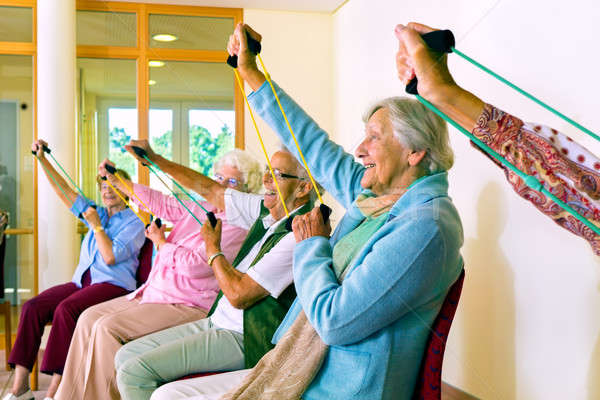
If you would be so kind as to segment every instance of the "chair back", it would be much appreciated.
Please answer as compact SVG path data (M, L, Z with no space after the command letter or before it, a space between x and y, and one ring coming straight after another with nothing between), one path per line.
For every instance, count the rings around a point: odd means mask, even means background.
M6 248L6 237L3 232L0 237L0 299L3 299L5 295L5 290L4 271L4 267Z
M139 264L136 274L136 287L140 287L144 283L145 283L150 273L152 266L153 244L150 239L146 238L138 256Z
M442 369L443 357L448 336L461 294L465 273L463 269L457 281L452 285L436 318L432 326L432 330L428 339L426 346L426 350L421 364L421 368L413 396L413 400L441 400Z

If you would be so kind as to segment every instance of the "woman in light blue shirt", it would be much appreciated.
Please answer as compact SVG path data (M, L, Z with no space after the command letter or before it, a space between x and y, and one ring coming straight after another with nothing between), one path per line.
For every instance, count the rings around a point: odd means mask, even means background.
M3 400L28 400L34 398L29 386L29 374L37 357L41 338L46 324L52 321L52 328L40 370L53 376L46 395L48 399L53 397L60 382L72 335L79 315L88 307L123 295L136 288L136 273L138 266L138 256L145 239L143 224L122 199L104 182L97 180L104 207L96 207L90 200L78 195L64 180L45 157L42 147L48 144L38 139L32 146L47 176L49 182L59 197L75 216L79 217L89 229L81 245L79 262L71 282L49 288L25 303L22 309L16 341L8 361L15 370L15 379L10 393L5 396ZM120 175L128 177L125 171L119 170Z

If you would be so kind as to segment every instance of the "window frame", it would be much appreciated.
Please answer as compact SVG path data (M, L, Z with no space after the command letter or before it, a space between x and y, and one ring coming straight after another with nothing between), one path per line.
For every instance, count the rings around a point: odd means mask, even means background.
M149 139L150 86L148 84L150 73L148 64L150 60L206 62L217 63L225 63L228 56L227 50L205 50L150 48L149 27L149 18L151 14L233 18L234 26L243 20L243 8L229 8L169 5L140 3L102 2L87 0L78 0L75 7L79 11L127 12L136 14L136 23L137 42L136 47L77 45L77 58L125 59L136 59L136 107L138 111L138 139ZM245 148L244 131L244 107L243 98L238 90L234 90L235 132L235 147L241 149ZM138 173L138 182L145 185L150 184L149 173L147 169L139 168ZM231 78L235 88L236 83L233 73Z

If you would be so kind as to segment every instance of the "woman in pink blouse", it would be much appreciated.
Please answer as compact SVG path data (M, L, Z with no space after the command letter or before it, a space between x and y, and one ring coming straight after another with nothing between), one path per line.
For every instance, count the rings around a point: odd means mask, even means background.
M150 274L146 283L133 293L89 308L80 317L70 346L62 381L55 399L120 399L119 393L115 382L114 357L118 349L127 342L151 333L205 317L219 290L217 282L210 267L208 266L204 242L200 233L200 225L175 198L144 186L127 181L122 182L106 171L105 166L110 161L106 160L99 165L100 175L107 177L111 184L128 194L133 186L134 195L129 197L140 206L139 199L158 217L173 224L172 232L166 238L164 223L160 229L154 222L146 230L146 236L152 240L158 251ZM255 192L260 190L262 173L258 162L242 150L233 150L215 164L215 180L225 186L246 192ZM205 208L215 213L216 217L223 220L223 251L227 259L232 261L246 236L245 230L227 224L223 210L218 210L207 203L201 203ZM189 200L186 205L202 222L206 221L205 211Z

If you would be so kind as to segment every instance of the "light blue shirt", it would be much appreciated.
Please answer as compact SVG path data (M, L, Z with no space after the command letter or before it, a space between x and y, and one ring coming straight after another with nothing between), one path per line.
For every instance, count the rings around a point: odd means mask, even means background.
M463 261L459 251L463 243L463 232L459 216L447 193L447 173L443 172L424 177L412 185L390 210L386 223L369 239L350 264L343 283L339 283L332 269L332 248L339 240L358 226L365 219L354 202L360 193L371 194L359 186L365 168L340 146L329 140L328 136L281 88L275 87L313 175L347 210L330 239L318 236L307 239L297 244L294 253L294 281L298 296L273 338L276 343L290 327L302 309L321 338L330 348L320 370L302 397L306 400L393 399L411 399L431 326L438 313L450 287L457 279L463 267ZM251 106L271 127L290 151L298 157L296 147L269 86L266 82L250 98Z
M131 209L127 208L115 214L109 218L107 209L99 206L97 210L103 229L113 243L112 248L115 259L114 265L107 265L99 251L93 230L89 229L81 244L79 263L71 281L81 288L81 279L86 270L90 268L91 284L107 282L131 291L136 288L136 273L138 266L138 256L145 239L143 224ZM70 211L79 218L79 214L87 209L91 203L88 199L78 196ZM86 220L80 217L83 223L90 228Z

